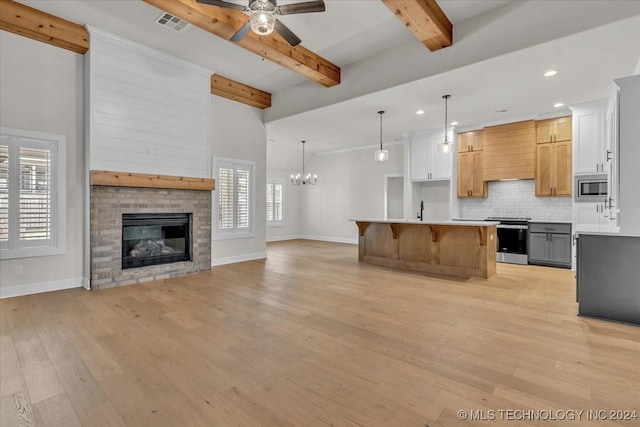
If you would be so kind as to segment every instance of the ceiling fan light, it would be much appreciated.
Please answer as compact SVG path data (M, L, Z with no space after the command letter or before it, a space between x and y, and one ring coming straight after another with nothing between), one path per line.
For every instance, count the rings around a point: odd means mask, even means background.
M274 31L275 23L275 16L271 13L267 11L260 10L251 14L250 21L251 28L253 32L259 35L266 35L270 34Z

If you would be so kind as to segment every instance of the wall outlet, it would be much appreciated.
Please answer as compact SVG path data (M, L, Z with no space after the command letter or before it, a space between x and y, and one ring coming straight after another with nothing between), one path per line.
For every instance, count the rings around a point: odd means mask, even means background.
M14 266L14 275L17 276L21 276L23 273L23 267L21 266Z

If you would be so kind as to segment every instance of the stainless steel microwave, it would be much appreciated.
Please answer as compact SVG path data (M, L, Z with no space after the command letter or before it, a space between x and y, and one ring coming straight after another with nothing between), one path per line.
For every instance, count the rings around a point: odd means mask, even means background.
M574 200L577 202L604 202L607 196L607 174L595 174L593 175L575 175Z

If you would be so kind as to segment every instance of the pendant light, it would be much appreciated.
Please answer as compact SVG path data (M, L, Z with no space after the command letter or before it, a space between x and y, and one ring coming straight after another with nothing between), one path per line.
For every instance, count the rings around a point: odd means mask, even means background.
M445 153L449 153L450 149L450 143L448 140L448 133L447 129L448 117L448 100L452 95L445 95L441 97L445 100L445 109L444 132L444 141L438 145L439 152Z
M383 150L382 143L382 115L386 112L381 110L382 111L377 111L380 116L380 150L375 151L375 161L377 161L381 162L386 161L389 159L389 155L388 150Z
M295 175L291 174L291 183L296 186L301 185L315 185L317 182L317 175L311 175L310 173L305 175L305 169L304 165L305 157L305 149L304 149L306 141L302 139L302 174L299 173Z

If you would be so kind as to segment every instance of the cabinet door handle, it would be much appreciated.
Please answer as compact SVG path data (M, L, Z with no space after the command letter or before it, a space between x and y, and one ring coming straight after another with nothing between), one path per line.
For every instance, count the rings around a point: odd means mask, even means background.
M607 161L611 161L612 159L612 152L611 150L607 150L606 155L606 159Z
M607 207L608 202L608 198L605 198L604 207L605 209L609 207Z

